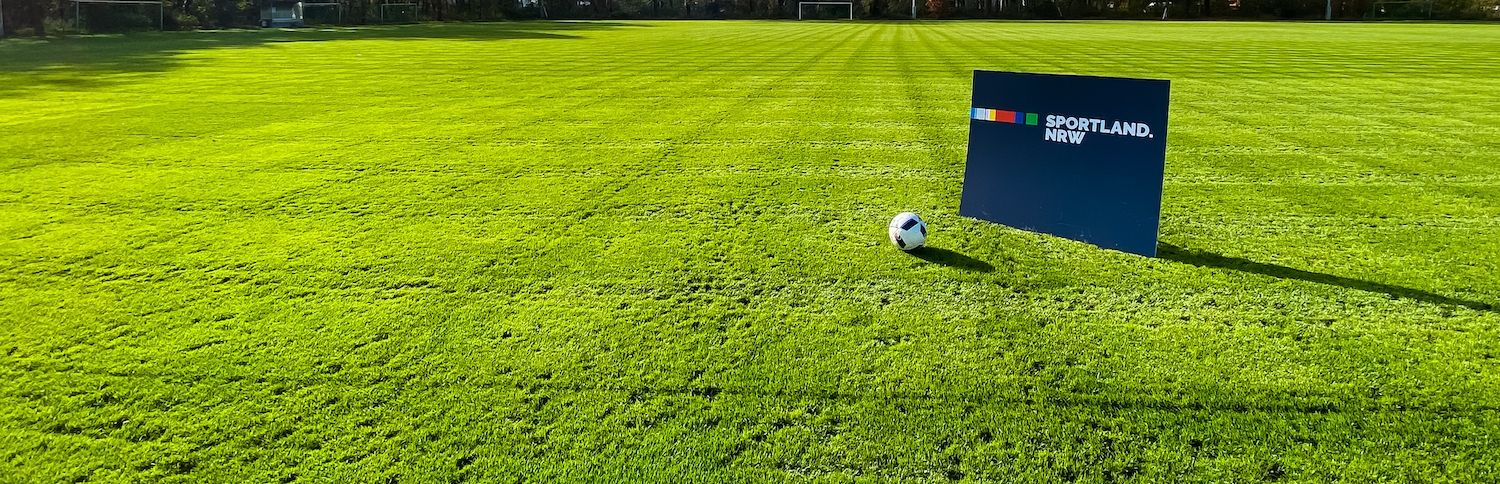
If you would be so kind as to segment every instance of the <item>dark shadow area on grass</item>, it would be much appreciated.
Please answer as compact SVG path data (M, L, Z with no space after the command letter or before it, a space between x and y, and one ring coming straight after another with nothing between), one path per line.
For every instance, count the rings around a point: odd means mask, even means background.
M0 96L30 90L54 88L89 89L124 83L148 82L138 77L118 74L144 74L164 72L183 65L182 54L200 50L254 47L276 43L321 42L347 40L412 40L435 39L484 41L519 39L580 39L578 33L619 28L627 26L617 22L531 22L441 23L383 26L164 32L77 36L42 40L16 39L0 42L0 89Z
M1494 306L1488 303L1458 299L1420 290L1301 270L1279 265L1264 263L1207 252L1186 249L1169 244L1158 242L1158 258L1204 267L1219 268L1255 273L1285 279L1293 279L1383 294L1396 298L1404 298L1435 304L1460 306L1476 310L1495 311Z
M985 262L951 250L931 247L921 247L906 253L915 257L933 263L964 270L989 273L995 270L993 266Z

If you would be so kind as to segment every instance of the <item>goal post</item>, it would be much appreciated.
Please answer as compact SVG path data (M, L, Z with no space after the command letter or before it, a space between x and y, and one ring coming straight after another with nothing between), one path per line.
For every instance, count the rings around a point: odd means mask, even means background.
M854 19L854 1L804 1L798 3L798 20L805 20L804 14L806 6L812 6L817 7L829 5L842 5L847 7L849 21Z

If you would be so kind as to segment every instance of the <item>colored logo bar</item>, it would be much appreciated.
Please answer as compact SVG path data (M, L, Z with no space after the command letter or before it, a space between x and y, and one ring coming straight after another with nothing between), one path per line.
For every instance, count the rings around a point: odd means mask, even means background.
M1038 114L983 108L971 108L971 119L978 120L1000 122L1016 124L1036 125L1038 122Z

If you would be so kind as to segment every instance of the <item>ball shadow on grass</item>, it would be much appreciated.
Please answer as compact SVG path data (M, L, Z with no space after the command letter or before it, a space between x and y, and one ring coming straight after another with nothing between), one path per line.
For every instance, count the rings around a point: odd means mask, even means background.
M945 249L925 246L906 252L912 256L933 263L964 270L987 273L993 271L994 267L990 264L963 254Z

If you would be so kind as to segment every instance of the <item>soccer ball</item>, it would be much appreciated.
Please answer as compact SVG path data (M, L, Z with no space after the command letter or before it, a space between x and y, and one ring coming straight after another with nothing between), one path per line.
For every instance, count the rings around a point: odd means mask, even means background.
M892 242L899 248L905 251L917 249L925 244L927 232L927 223L916 214L911 212L905 212L898 214L889 224L889 235Z

